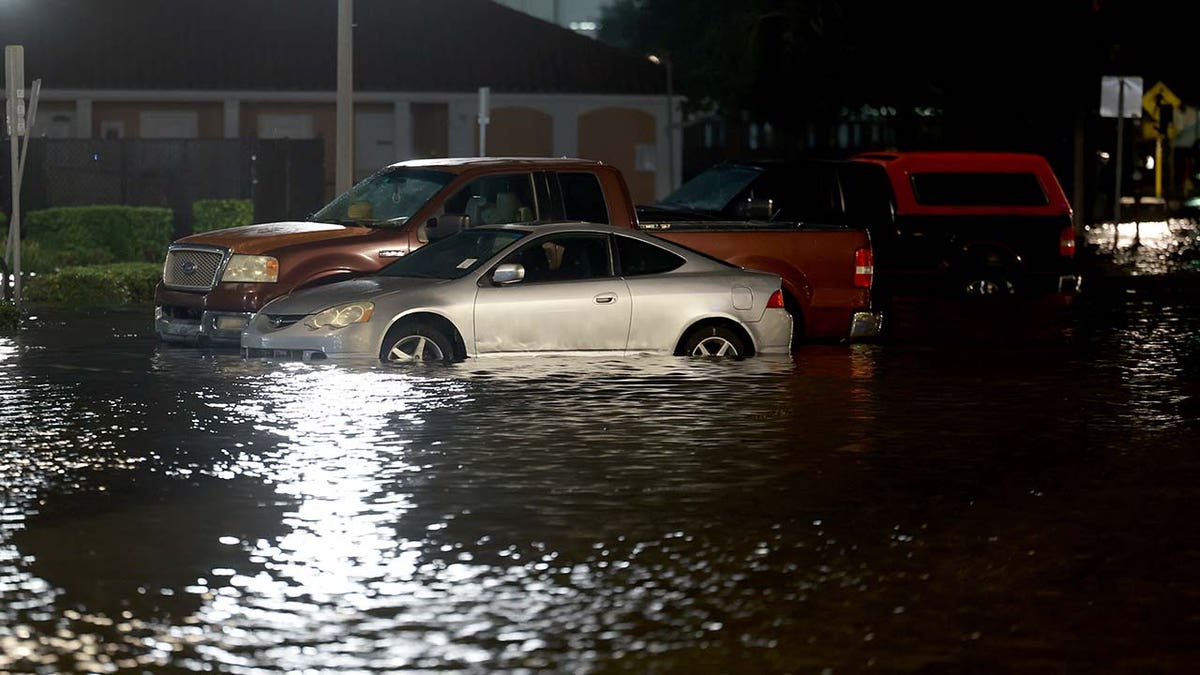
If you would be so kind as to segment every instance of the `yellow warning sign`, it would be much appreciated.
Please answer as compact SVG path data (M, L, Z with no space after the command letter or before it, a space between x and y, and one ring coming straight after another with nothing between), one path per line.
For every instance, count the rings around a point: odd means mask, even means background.
M1182 102L1180 98L1169 89L1163 82L1159 81L1144 92L1142 99L1144 109L1156 123L1159 118L1159 107L1162 105L1168 105L1175 109L1179 108Z

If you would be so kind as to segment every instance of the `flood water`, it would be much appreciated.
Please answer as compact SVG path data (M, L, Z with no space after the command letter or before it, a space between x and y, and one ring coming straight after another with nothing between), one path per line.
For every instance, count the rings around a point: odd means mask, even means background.
M268 672L1157 673L1196 672L1200 658L1200 303L1130 292L1052 312L1016 313L989 306L955 322L918 313L914 332L883 343L805 345L794 356L714 363L672 358L492 358L443 367L243 361L235 352L158 346L152 335L149 308L69 310L39 307L18 335L0 337L0 672Z

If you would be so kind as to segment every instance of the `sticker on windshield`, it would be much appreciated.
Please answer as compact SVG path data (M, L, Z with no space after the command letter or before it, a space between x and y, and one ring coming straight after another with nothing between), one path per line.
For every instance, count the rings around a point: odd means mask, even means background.
M478 260L475 258L468 258L465 259L457 265L457 269L464 269L468 268Z

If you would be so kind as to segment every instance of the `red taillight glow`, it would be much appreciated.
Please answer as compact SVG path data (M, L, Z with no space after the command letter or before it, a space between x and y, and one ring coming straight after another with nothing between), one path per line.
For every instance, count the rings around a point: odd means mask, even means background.
M856 248L855 255L854 286L858 288L870 288L872 284L874 270L873 267L873 252L871 248Z
M1064 257L1073 257L1076 249L1076 243L1075 234L1073 226L1069 225L1062 229L1060 233L1060 255Z
M784 300L782 290L776 290L769 298L766 306L768 309L773 308L784 308Z

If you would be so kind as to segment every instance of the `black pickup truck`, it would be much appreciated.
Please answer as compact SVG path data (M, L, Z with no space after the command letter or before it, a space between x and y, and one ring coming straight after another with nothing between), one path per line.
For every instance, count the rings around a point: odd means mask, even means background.
M838 160L816 159L729 161L709 168L657 203L638 207L639 222L740 220L863 228L870 232L874 254L873 307L885 309L891 299L903 296L929 297L1010 296L1023 298L1074 295L1081 285L1074 261L1076 238L1070 205L1047 160L1032 153L958 152L871 153Z

